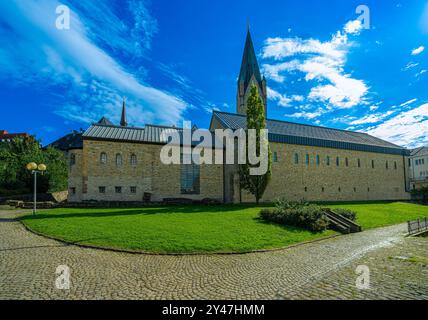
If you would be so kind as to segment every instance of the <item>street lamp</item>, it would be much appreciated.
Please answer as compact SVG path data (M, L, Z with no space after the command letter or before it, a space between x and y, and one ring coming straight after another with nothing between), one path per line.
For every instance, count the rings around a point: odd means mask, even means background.
M39 165L33 162L31 162L26 165L27 170L31 171L31 172L34 176L34 197L33 206L34 204L33 211L33 215L37 214L36 213L37 192L37 173L39 173L44 174L44 173L47 169L46 165L44 164L39 164Z

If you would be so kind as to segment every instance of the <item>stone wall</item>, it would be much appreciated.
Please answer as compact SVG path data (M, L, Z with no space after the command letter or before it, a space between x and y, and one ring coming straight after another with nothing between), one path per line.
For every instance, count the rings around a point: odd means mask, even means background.
M407 161L402 156L377 153L361 152L357 151L275 143L271 143L272 154L277 153L278 162L272 162L272 179L261 201L272 201L279 197L284 196L290 200L327 201L361 201L384 200L408 200L410 196L406 189L405 167L408 175ZM243 191L241 195L243 202L254 202L254 197ZM299 154L299 163L295 164L295 153ZM306 163L306 154L309 154L310 160L309 164ZM320 158L320 164L315 163L317 154ZM331 157L329 166L326 162L327 156ZM336 165L336 157L339 157L339 166ZM361 167L357 167L359 158ZM348 166L346 166L346 158L348 158ZM375 163L372 169L372 159ZM385 166L388 160L388 168Z
M201 200L207 198L223 201L223 165L201 165L200 174L200 193L192 195L181 194L181 184L180 179L181 165L163 165L160 160L160 152L163 145L84 140L82 154L77 157L76 165L71 168L69 182L70 188L76 188L76 195L70 195L69 202L94 201L142 201L145 193L152 193L151 201L161 201L165 198L184 198L196 200ZM100 156L103 151L107 154L107 164L101 164ZM116 154L122 154L122 165L116 165ZM136 165L131 164L131 157L134 153L137 159ZM116 193L116 187L122 187L122 193ZM100 193L99 187L105 187L105 193ZM136 187L136 192L131 194L131 187Z

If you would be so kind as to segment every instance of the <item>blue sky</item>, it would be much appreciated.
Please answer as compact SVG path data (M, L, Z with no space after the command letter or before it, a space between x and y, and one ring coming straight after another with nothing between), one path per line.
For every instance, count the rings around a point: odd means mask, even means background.
M154 1L120 0L89 1L66 0L9 0L0 2L0 85L1 109L0 128L13 132L35 133L46 144L75 129L85 128L105 115L115 123L119 121L122 96L127 96L129 124L139 126L149 123L180 125L183 120L190 120L199 127L208 127L212 109L236 112L236 82L239 71L248 20L262 71L267 78L269 91L268 114L270 118L366 132L404 146L413 147L428 143L428 0L386 1L363 1L369 10L370 25L356 11L361 1L287 1L281 0L259 1L158 0ZM63 3L71 9L70 30L59 30L54 26L57 18L56 8Z

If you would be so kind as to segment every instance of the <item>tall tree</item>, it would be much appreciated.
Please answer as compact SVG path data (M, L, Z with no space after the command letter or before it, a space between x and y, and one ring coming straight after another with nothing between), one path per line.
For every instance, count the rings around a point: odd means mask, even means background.
M38 192L47 192L62 191L67 189L67 166L64 155L59 151L52 148L42 149L39 141L32 137L17 137L9 142L0 142L0 195L27 193L32 191L33 186L32 175L26 168L26 164L30 162L43 163L47 165L48 170L45 175L38 176Z
M240 165L240 184L242 189L246 190L255 196L256 202L258 204L264 193L271 178L271 164L272 166L271 152L268 140L263 138L261 134L261 130L266 128L265 109L256 86L252 84L250 95L247 102L247 126L246 131L247 143L246 164ZM267 170L265 173L258 175L251 175L251 168L255 168L259 166L259 164L250 164L249 158L248 147L250 142L249 139L249 129L256 129L256 156L260 157L260 153L267 149ZM264 144L265 148L260 148Z

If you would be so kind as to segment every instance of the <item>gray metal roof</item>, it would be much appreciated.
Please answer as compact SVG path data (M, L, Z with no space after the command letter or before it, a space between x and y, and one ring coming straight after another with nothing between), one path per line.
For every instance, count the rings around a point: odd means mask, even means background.
M421 147L411 150L410 155L413 156L418 156L427 155L428 153L428 147Z
M409 154L406 149L391 143L364 133L322 127L268 119L267 122L267 128L269 131L269 141L275 142L305 145L355 150L371 152L399 154ZM246 116L237 114L214 111L213 116L226 128L237 129L246 127Z
M82 133L81 132L73 131L73 132L53 142L46 147L50 146L56 149L63 151L68 151L74 149L82 149L83 145Z
M181 128L163 126L153 125L146 125L145 128L140 128L116 126L109 126L97 124L94 124L84 132L83 137L85 139L117 141L128 142L143 143L166 144L171 134L177 132L180 137L180 141L182 141L183 133L183 129ZM211 146L215 145L214 139L214 134L207 130L202 130L211 135L211 145L205 145L207 146ZM203 139L199 141L192 141L193 146L199 144ZM192 130L198 129L195 126Z

